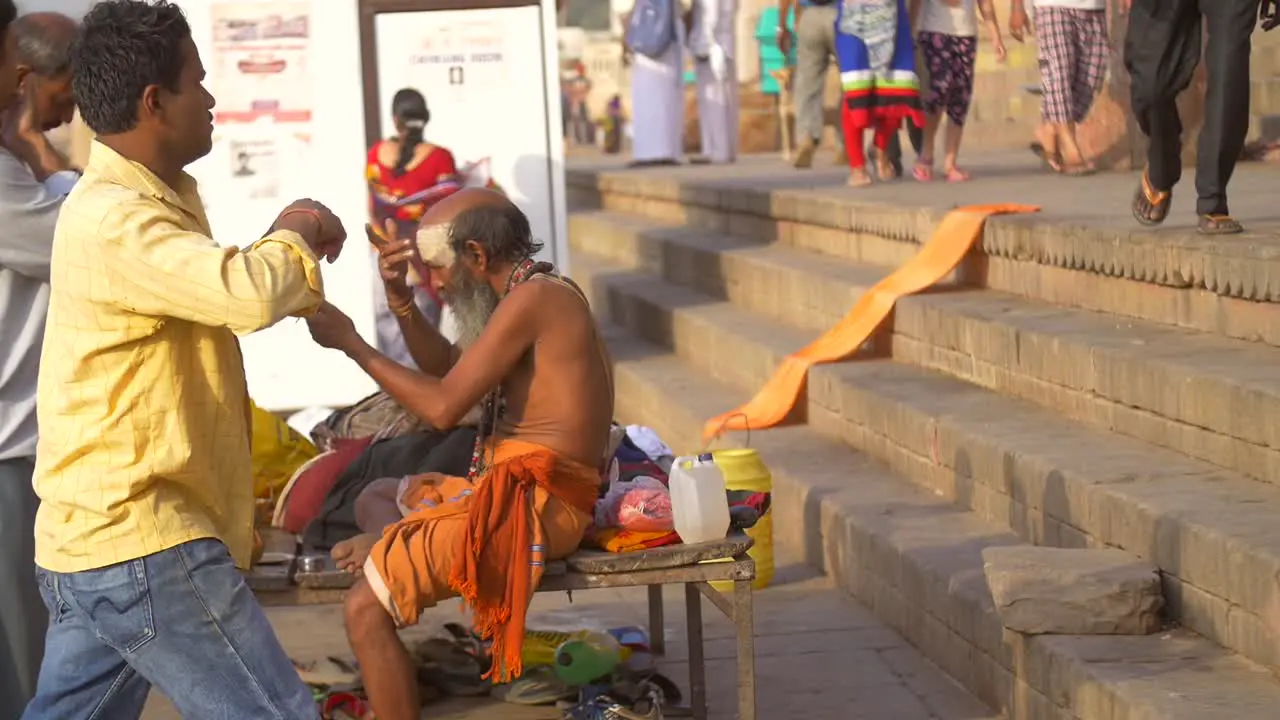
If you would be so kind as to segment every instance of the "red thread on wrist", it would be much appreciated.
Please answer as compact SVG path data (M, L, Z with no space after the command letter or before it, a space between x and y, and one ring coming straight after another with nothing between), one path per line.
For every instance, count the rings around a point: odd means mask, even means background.
M305 214L310 216L317 222L318 228L323 228L323 222L320 213L316 210L308 208L292 208L284 211L279 217L280 221L292 214Z

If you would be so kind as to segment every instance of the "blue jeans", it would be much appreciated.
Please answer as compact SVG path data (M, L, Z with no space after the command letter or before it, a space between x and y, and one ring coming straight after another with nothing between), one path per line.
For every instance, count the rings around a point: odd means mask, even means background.
M259 604L220 541L201 538L152 555L103 568L75 573L56 573L37 568L38 582L51 618L36 695L27 708L22 720L124 720L140 716L152 683L170 698L186 720L311 719L319 717L314 701L275 636Z

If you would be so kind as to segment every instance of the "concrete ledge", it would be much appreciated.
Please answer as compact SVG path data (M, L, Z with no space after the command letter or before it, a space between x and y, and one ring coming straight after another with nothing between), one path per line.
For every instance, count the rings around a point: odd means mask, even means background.
M820 366L810 372L807 403L792 417L887 464L893 472L1034 544L1073 548L1116 546L1152 561L1163 570L1171 614L1192 629L1261 663L1280 668L1280 585L1280 548L1271 529L1280 513L1280 490L1172 452L1073 423L1033 406L948 377L884 360ZM649 341L671 349L696 369L749 393L761 387L786 354L810 341L814 334L756 317L733 306L661 280L621 270L581 252L575 256L576 278L591 298L597 312ZM727 405L709 411L702 420L732 408Z
M1002 631L983 578L981 552L984 547L1019 543L1019 539L892 476L857 453L802 428L785 428L756 434L751 441L772 469L779 540L800 545L808 557L991 707L1019 720L1104 720L1145 717L1167 720L1270 720L1280 705L1280 687L1265 670L1181 629L1146 637L1020 636ZM619 411L625 421L651 425L679 449L694 448L703 417L744 400L746 394L733 391L651 345L628 340L615 330L609 339L617 370ZM737 436L726 442L737 445L746 439Z
M888 190L857 195L824 186L795 188L798 183L785 167L761 163L709 172L648 172L569 169L570 201L585 207L627 210L710 230L732 231L727 215L740 215L775 223L773 240L783 240L782 234L803 234L811 226L917 244L948 208L948 201L989 202L993 197L1048 205L1067 188L1040 176L1019 184L1005 184L979 197L972 191L930 188L919 192L905 184L896 185L896 202L886 202ZM1073 221L1071 211L1036 217L996 218L989 223L981 248L989 256L1185 290L1203 290L1226 297L1268 302L1280 301L1280 245L1268 233L1248 234L1229 240L1208 238L1191 231L1162 230L1156 233L1127 224L1097 225ZM1137 179L1126 175L1104 175L1089 179L1093 200L1126 209Z
M1280 482L1280 382L1272 369L1280 365L1280 349L1143 321L1120 321L1097 313L1049 305L991 291L974 289L955 292L933 292L902 298L894 312L892 345L883 348L897 358L949 373L996 391L1027 399L1099 428L1120 432L1225 467L1266 482ZM723 235L660 224L639 217L607 212L574 214L569 228L572 247L738 306L745 311L818 332L834 326L865 291L887 273L886 269L780 246L755 244ZM955 278L938 289L957 289Z

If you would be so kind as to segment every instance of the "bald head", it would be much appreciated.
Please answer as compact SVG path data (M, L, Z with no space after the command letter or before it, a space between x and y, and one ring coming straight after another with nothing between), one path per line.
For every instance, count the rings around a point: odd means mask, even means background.
M527 217L502 193L483 188L465 188L438 202L424 214L417 236L417 244L421 256L428 265L443 268L452 267L463 252L476 261L483 257L485 267L500 268L533 256L543 247L533 239Z
M70 72L70 49L78 30L78 23L68 16L53 12L37 12L21 16L13 24L16 41L18 63L29 67L33 73L46 77L59 76Z
M431 207L424 215L421 222L423 226L452 223L459 214L468 210L479 207L505 207L511 209L516 208L504 194L485 188L464 188L441 200Z

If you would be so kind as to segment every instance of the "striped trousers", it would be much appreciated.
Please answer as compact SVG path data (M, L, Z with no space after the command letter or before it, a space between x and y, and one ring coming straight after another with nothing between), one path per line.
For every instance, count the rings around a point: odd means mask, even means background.
M1035 9L1035 21L1039 52L1039 65L1042 87L1042 116L1045 122L1062 124L1083 122L1102 86L1109 57L1106 12L1055 7L1040 7Z

